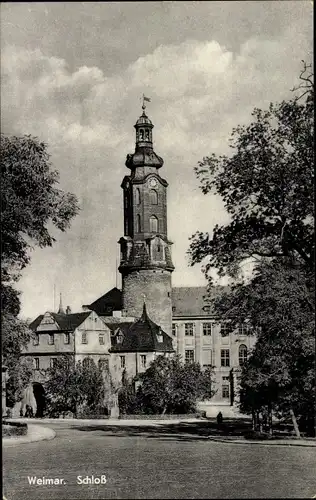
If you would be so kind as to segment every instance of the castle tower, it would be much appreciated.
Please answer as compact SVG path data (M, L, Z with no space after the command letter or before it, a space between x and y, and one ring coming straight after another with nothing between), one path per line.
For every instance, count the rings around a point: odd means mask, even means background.
M153 149L152 131L153 125L145 112L145 104L142 105L143 113L135 124L136 134L136 145L134 154L127 154L126 165L131 171L130 175L124 177L122 184L124 209L124 236L119 241L121 249L121 258L119 270L122 275L123 316L141 317L143 306L145 299L149 317L171 336L172 313L171 294L171 274L174 269L171 257L171 243L167 236L167 181L160 176L159 170L163 165L163 159L156 154Z

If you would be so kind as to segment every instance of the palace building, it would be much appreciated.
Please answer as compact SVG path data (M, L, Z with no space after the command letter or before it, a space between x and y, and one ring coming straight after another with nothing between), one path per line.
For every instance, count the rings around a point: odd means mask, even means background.
M34 320L30 326L35 335L24 354L34 358L34 384L41 381L41 371L53 365L57 357L65 353L72 354L77 361L92 358L101 367L105 367L120 373L125 370L130 377L146 369L155 356L162 354L169 356L178 353L186 364L197 360L202 367L213 366L215 370L217 392L213 398L214 403L233 404L238 391L237 375L255 341L254 336L247 335L247 324L240 325L236 330L232 330L228 322L222 322L215 316L205 287L172 287L171 279L174 268L171 251L172 243L168 238L167 223L167 181L159 174L164 161L153 149L153 125L147 114L143 103L143 112L135 124L136 134L135 153L127 155L125 166L131 171L122 180L124 211L124 233L120 240L120 260L119 271L122 277L122 291L115 287L90 304L82 306L83 312L72 314L69 309L65 313L61 303L58 313L47 312ZM211 293L214 297L222 291L222 287L214 287Z

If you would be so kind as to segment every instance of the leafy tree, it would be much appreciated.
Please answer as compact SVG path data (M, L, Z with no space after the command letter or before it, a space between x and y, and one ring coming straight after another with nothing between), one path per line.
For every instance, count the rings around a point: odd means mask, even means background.
M315 389L314 370L315 334L314 321L315 301L314 262L314 121L313 107L314 93L313 75L309 73L310 67L304 63L299 85L293 89L296 93L291 100L271 105L267 111L255 109L253 113L253 122L247 126L239 126L233 130L231 140L232 156L211 155L198 164L196 173L205 194L214 192L220 195L231 218L229 224L215 227L212 236L198 232L192 237L189 251L192 265L198 262L205 262L204 271L212 286L212 280L208 272L215 266L220 276L228 275L236 279L230 291L214 301L215 312L220 316L235 322L249 321L257 335L257 342L252 354L241 375L241 408L252 413L256 421L259 412L266 412L271 415L272 409L280 411L284 415L290 413L296 428L296 415L315 416L315 411L312 402ZM241 265L250 260L254 265L253 275L247 280L240 275Z
M34 244L40 247L51 246L55 240L48 230L48 224L52 223L58 230L64 231L68 228L71 220L78 213L78 206L76 197L57 188L59 173L52 168L46 144L31 136L24 136L20 137L1 135L1 183L2 187L1 212L1 242L2 264L5 277L11 276L23 268L30 260L29 251Z
M6 332L2 337L2 362L7 368L7 373L8 377L6 387L6 405L9 407L13 407L15 403L21 399L23 394L23 391L28 384L32 373L33 364L31 358L20 358L21 349L26 346L31 336L31 332L26 323L17 318L12 314L8 313L2 316L2 332Z
M8 391L8 399L11 403L20 396L22 380L26 381L28 370L25 366L26 361L19 361L20 352L30 334L25 323L17 318L20 311L20 293L16 290L15 286L20 276L20 272L30 261L30 252L34 245L41 247L51 246L55 239L50 232L49 226L55 227L64 232L68 228L71 220L78 212L77 198L73 194L64 192L58 188L58 172L52 169L46 144L31 136L8 136L1 134L1 154L0 158L1 170L1 301L2 327L2 353L9 372Z
M204 194L215 193L221 196L231 220L227 225L215 225L212 237L207 233L198 232L192 236L189 252L192 265L206 260L205 269L207 276L211 268L215 267L221 276L227 275L236 276L241 264L247 259L257 260L263 257L279 257L291 255L311 269L314 264L314 117L313 109L314 87L312 76L304 82L304 93L280 104L271 104L267 112L256 108L252 114L254 120L249 126L237 126L232 132L231 141L232 155L228 157L212 155L204 158L195 169Z
M105 381L101 370L95 364L91 358L88 363L74 362L73 356L65 355L58 358L55 366L46 371L47 380L44 385L47 396L47 400L50 414L57 414L71 412L76 415L80 412L97 412L102 407L104 407L104 400L106 389Z
M179 356L168 358L164 356L158 356L150 365L148 369L137 377L138 380L141 384L136 393L137 402L136 406L146 413L162 414L166 413L189 413L195 411L197 401L212 397L214 393L213 386L213 373L211 369L203 371L198 363L183 364Z

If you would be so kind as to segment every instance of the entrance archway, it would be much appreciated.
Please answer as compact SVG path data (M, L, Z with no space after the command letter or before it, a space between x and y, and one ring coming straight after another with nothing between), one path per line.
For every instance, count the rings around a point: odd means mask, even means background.
M44 388L42 384L37 382L33 382L33 393L36 401L37 409L35 417L39 418L43 418L44 412L46 405L46 397Z

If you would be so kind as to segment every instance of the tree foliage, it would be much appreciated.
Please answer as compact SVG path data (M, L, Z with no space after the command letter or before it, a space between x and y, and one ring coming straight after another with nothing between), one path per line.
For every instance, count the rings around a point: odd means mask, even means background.
M32 374L33 367L31 358L26 357L21 358L21 349L26 346L31 336L31 332L25 322L20 320L13 314L7 313L2 316L2 359L3 365L7 367L7 372L6 397L7 401L6 403L8 407L13 407L15 403L21 399L25 388L28 384Z
M120 402L125 402L125 406L129 402L128 412L137 412L157 414L171 413L176 414L191 413L195 411L197 401L212 397L214 393L213 386L213 371L210 369L203 371L198 363L183 364L179 356L168 358L164 356L158 356L150 365L146 371L137 377L138 388L136 392L136 397L132 398L133 388L127 386L123 396L121 392Z
M2 354L9 370L8 393L8 401L12 402L21 396L21 387L26 381L29 370L26 366L26 361L19 360L21 350L30 334L25 323L18 318L20 310L20 292L16 291L15 284L20 276L20 272L30 261L30 251L34 245L40 247L51 246L55 239L48 228L55 227L64 232L68 228L71 220L78 213L78 204L75 196L58 188L58 172L52 169L46 144L31 136L7 136L2 134L0 163L1 167L1 301L2 327Z
M311 67L304 63L299 85L292 89L295 93L292 99L271 105L266 112L255 108L251 125L237 127L232 131L231 146L234 151L230 157L211 155L198 164L196 171L203 193L216 193L220 195L231 218L229 224L215 227L212 236L198 232L192 237L189 251L192 264L206 261L205 272L212 286L209 270L215 266L220 276L227 275L236 278L233 287L214 301L215 312L221 317L236 322L249 321L257 335L256 345L241 374L241 407L243 411L255 413L275 410L284 415L305 416L310 419L315 415L315 329L314 324L315 304L314 257L314 112L313 108L314 92L313 76L309 71ZM254 263L252 276L246 280L240 276L241 265L249 259Z
M57 187L59 175L52 167L46 144L31 136L24 136L20 137L1 135L1 184L2 188L1 207L1 249L3 270L11 276L15 272L23 268L30 260L29 251L34 244L40 247L51 246L55 240L48 228L49 222L63 232L68 228L71 220L78 212L77 198L72 194L63 191Z
M108 388L102 372L90 358L88 363L74 362L73 356L69 355L65 355L58 358L54 367L49 368L46 372L47 381L43 384L46 392L49 414L55 415L70 412L76 415L79 412L95 412L103 408L106 394Z
M192 265L206 260L206 274L214 266L222 276L226 274L235 276L240 264L246 259L256 259L264 257L279 257L292 255L312 269L314 262L314 119L313 109L314 89L313 80L309 77L304 93L280 104L271 104L267 111L256 109L252 112L253 120L251 125L234 127L231 138L231 147L234 153L230 156L218 156L214 154L204 158L195 169L204 194L215 193L221 196L231 220L228 225L215 225L212 237L207 233L198 232L192 237L189 252Z

